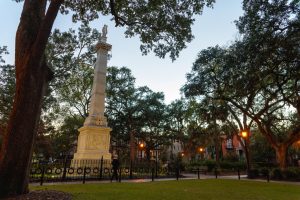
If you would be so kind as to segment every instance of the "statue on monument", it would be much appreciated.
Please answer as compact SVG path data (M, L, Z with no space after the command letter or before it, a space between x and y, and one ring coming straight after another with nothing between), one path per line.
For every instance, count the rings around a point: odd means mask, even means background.
M107 28L109 26L105 25L104 25L102 29L102 32L100 36L100 41L102 42L106 42L107 36L107 31L108 33Z
M105 37L106 37L107 33L107 25L104 25L102 29L102 36Z

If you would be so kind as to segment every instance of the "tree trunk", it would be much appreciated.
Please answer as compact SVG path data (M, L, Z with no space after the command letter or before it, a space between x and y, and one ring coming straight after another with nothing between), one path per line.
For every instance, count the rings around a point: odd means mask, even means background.
M49 79L49 70L46 64L44 56L44 52L51 30L55 18L62 1L60 0L52 0L45 16L46 6L46 0L33 1L25 0L21 18L16 37L16 52L15 56L16 70L16 93L14 99L13 108L9 120L1 150L0 157L0 198L15 195L22 194L28 192L28 181L34 141L38 126L38 122L40 117L41 107L43 95Z
M134 163L136 155L136 146L135 142L134 131L131 131L130 134L130 160L133 164Z
M218 139L216 139L215 142L215 154L216 158L215 156L216 160L216 167L219 168L220 166L220 147Z
M1 196L4 192L4 194L12 195L26 193L28 190L28 178L34 140L40 114L43 90L46 85L46 71L43 67L39 66L35 73L27 72L18 83L17 90L18 92L15 97L13 109L8 125L7 131L2 148L1 154L0 177ZM34 66L27 66L32 68Z
M145 152L147 161L150 161L151 156L150 153L150 148L145 148Z
M278 142L274 136L274 134L271 129L269 124L264 124L265 126L263 127L263 123L261 122L257 119L255 119L255 123L256 122L261 133L265 136L267 140L275 150L276 152L276 159L278 164L281 169L285 169L286 167L286 156L288 147L290 146L293 141L293 139L298 138L294 136L297 135L298 131L296 128L294 134L289 134L289 135L285 142L283 143Z
M251 172L251 164L250 149L250 140L248 135L248 138L245 138L244 143L245 141L244 146L246 160L247 170L247 176L248 178L252 178L251 175L250 170Z
M276 154L276 158L277 162L279 165L280 169L285 169L286 167L287 159L286 161L287 157L287 145L283 144L279 144L277 148L275 148Z

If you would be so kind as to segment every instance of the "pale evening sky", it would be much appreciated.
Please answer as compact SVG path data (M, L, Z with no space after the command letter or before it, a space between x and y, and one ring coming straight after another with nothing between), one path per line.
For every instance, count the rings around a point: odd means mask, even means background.
M124 38L124 28L115 28L109 17L101 18L91 24L100 31L105 23L108 25L108 43L112 44L112 57L108 63L109 66L125 66L131 69L136 81L136 86L147 86L155 92L164 92L165 96L165 102L169 103L174 100L180 98L180 92L179 90L186 81L185 75L191 70L192 65L196 58L199 51L208 47L218 45L222 46L227 45L239 35L234 23L243 12L242 7L242 0L217 0L213 9L205 9L202 15L197 17L192 29L195 37L191 43L187 44L187 48L182 51L179 58L173 62L169 57L162 59L155 57L152 53L146 56L142 56L139 48L140 43L138 38ZM4 57L7 63L14 64L14 42L16 30L18 25L22 7L22 3L17 3L10 0L0 0L0 46L8 46L10 55ZM70 17L60 15L56 20L54 27L65 31L71 28L76 29L77 25L72 24Z

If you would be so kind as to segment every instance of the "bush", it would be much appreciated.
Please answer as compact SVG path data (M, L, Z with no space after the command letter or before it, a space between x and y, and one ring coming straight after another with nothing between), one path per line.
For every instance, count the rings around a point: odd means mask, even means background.
M248 174L248 178L253 179L258 177L259 175L259 170L257 169L252 169L250 170L249 170Z
M273 180L274 179L281 180L283 177L282 172L279 168L275 168L274 170L273 168L272 175Z
M190 162L187 166L186 164L186 169L190 171L196 170L198 168L202 166L203 166L207 167L207 171L209 172L213 172L215 170L216 166L216 161L214 160L206 160L204 161L196 161ZM236 169L245 170L246 168L246 164L243 162L235 162L225 161L221 161L220 163L220 167L221 169L230 170L238 170Z
M260 169L260 173L263 177L267 177L269 174L269 169L267 168L262 168Z
M202 166L204 166L203 161L191 161L190 163L186 164L185 168L186 170L191 172L197 169Z
M252 165L254 168L273 168L278 167L278 164L270 162L253 162Z
M246 168L246 164L243 162L235 162L223 161L221 162L220 163L220 167L223 169L238 170L236 169L245 170Z
M284 178L285 179L292 180L296 180L300 179L300 170L299 168L291 167L292 168L288 168L282 171L282 175Z
M204 163L205 167L206 165L207 167L208 172L211 172L215 169L216 165L216 161L212 160L206 160Z
M235 163L239 161L239 156L234 152L230 152L225 156L223 158L224 161L231 162L231 163L234 162Z
M233 169L235 165L233 162L227 161L224 161L220 162L220 168L225 169Z

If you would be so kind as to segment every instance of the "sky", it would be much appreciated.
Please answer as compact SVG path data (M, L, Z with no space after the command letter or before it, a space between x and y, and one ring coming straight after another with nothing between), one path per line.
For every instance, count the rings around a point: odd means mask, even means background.
M152 90L156 92L163 92L165 95L165 102L169 103L181 97L180 88L186 83L186 74L191 71L192 66L197 57L197 55L201 50L211 46L219 45L220 46L227 46L238 37L238 32L233 21L238 19L243 14L242 5L242 0L216 0L213 9L209 8L205 8L202 15L196 17L196 20L192 28L193 33L195 37L193 41L187 44L187 48L182 51L179 56L174 62L167 56L162 60L151 53L143 57L140 51L140 42L138 37L132 38L125 38L124 33L125 28L116 28L110 18L112 17L102 17L92 23L92 27L101 31L104 24L108 24L107 42L112 45L112 58L108 61L108 66L127 67L132 70L132 74L136 79L136 86L147 86ZM7 46L10 54L4 57L7 64L14 64L14 48L15 36L21 13L22 7L22 3L17 3L11 0L0 0L0 46ZM70 16L59 15L55 21L54 28L58 28L65 31L71 28L76 29L77 25L72 23Z

